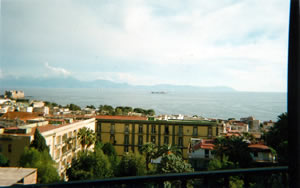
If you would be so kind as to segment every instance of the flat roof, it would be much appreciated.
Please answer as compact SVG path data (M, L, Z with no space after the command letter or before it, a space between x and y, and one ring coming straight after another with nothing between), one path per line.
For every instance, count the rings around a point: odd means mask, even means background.
M10 186L17 183L17 182L21 180L25 177L37 171L37 169L33 168L27 168L9 167L0 167L0 186Z

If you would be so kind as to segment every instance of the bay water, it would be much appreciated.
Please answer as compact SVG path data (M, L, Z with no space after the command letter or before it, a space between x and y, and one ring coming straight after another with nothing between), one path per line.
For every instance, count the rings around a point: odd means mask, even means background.
M267 121L269 120L276 121L278 115L287 111L287 93L259 92L216 92L184 91L168 91L164 94L154 94L150 91L145 89L108 89L86 88L16 88L12 88L18 90L23 90L26 96L31 99L48 101L63 105L66 105L72 103L84 107L87 105L93 105L96 107L106 104L114 107L121 106L130 106L134 108L154 109L157 115L162 114L170 114L196 115L208 118L218 118L223 119L234 118L239 119L242 117L252 116L256 119ZM4 88L0 90L2 95L8 89Z

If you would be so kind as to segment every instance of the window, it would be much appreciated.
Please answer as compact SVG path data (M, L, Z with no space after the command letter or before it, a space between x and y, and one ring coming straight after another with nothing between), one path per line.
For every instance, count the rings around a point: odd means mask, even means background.
M183 146L183 139L184 138L180 137L178 139L178 146Z
M114 134L115 132L115 124L111 124L111 134Z
M66 132L63 136L63 139L62 137L63 142L67 140L67 134Z
M166 136L164 138L164 144L167 144L168 146L169 142L169 138L170 137Z
M183 133L183 126L179 126L179 135L182 135Z
M114 145L116 143L115 140L115 135L111 135L110 138L110 143Z
M138 139L138 145L143 145L143 136L139 136Z
M258 157L258 152L256 152L258 151L254 152L254 157Z
M129 132L129 125L127 123L125 126L125 133L128 134Z
M56 143L57 145L61 144L61 136L57 136L56 139Z
M212 136L212 127L208 127L208 138L211 138Z
M154 145L156 142L156 137L155 136L151 136L151 141Z
M151 125L151 133L154 134L156 133L155 125Z
M130 136L126 135L124 137L124 143L125 145L129 145L129 137Z
M209 158L209 150L207 149L205 149L205 158Z
M139 133L142 134L143 132L143 125L139 125Z
M99 132L100 134L101 130L101 124L100 122L97 126L97 132Z
M193 128L193 136L197 136L198 134L198 128L199 127L195 126Z
M12 144L8 144L8 152L12 152Z
M128 152L129 151L128 146L124 146L124 152Z
M165 126L165 131L164 131L167 136L169 133L169 128L166 124Z

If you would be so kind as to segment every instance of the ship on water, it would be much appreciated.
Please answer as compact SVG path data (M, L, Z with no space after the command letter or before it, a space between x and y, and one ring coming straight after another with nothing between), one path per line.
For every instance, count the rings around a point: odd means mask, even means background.
M151 94L167 94L167 92L163 91L152 91Z

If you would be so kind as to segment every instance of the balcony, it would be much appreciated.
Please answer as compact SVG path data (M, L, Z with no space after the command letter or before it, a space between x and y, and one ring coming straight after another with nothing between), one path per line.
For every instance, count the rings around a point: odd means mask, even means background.
M268 167L260 168L238 169L223 170L209 171L204 171L189 173L166 174L160 175L144 176L126 177L106 179L92 180L80 181L57 183L45 185L25 185L21 187L91 187L164 187L168 181L177 187L216 187L215 182L219 182L219 186L218 184L217 187L229 187L229 180L231 176L239 177L244 181L243 187L248 187L252 184L256 183L260 183L260 186L267 187L272 187L275 185L281 187L288 187L288 169L287 165L282 167Z

